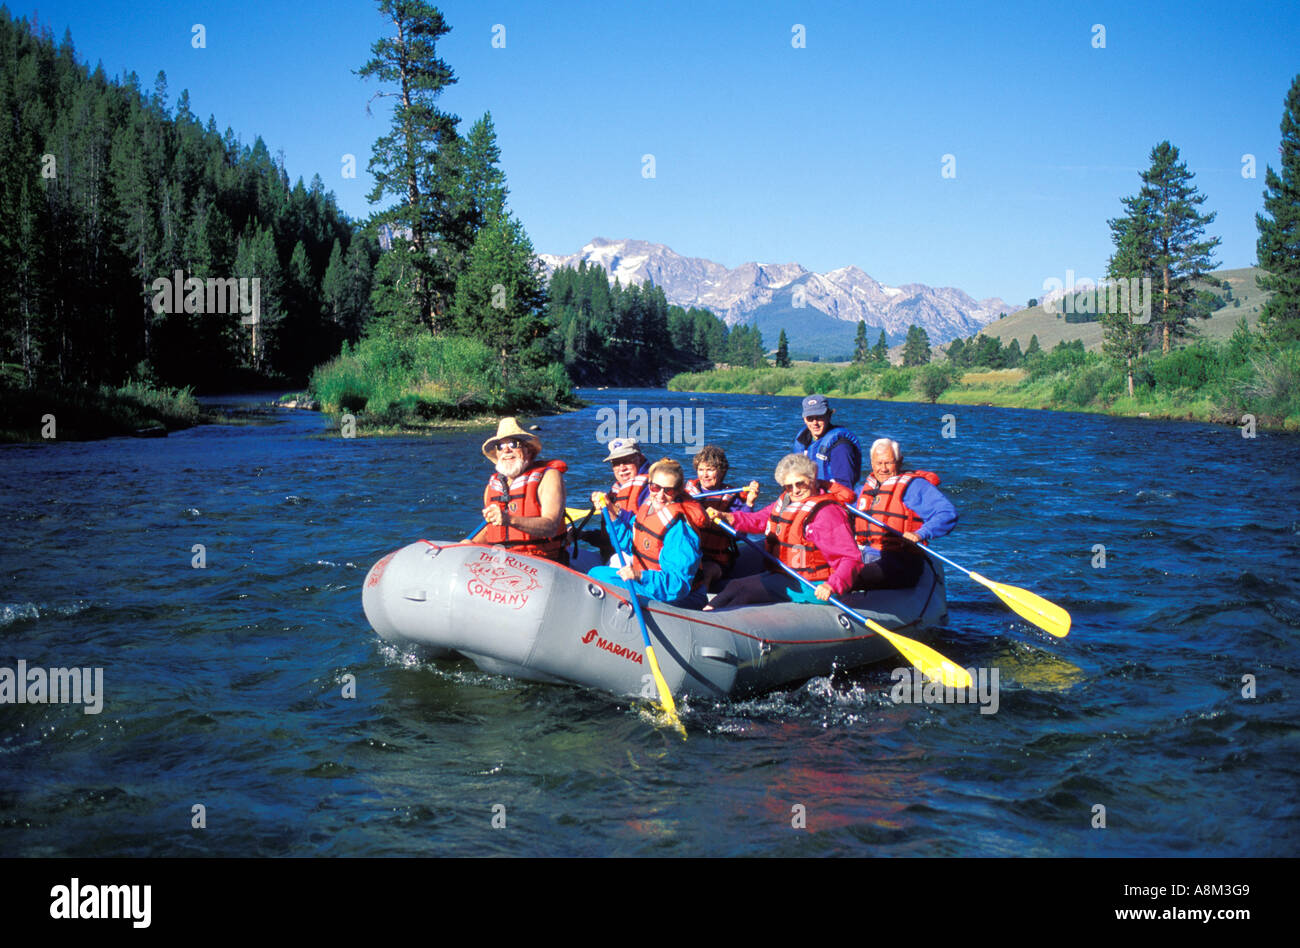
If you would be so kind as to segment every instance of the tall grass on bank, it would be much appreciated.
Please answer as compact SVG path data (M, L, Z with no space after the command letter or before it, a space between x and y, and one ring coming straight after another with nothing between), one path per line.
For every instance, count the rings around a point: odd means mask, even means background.
M561 365L553 364L538 368L517 367L503 376L496 353L479 340L465 337L439 337L424 334L408 337L384 336L366 338L354 346L345 345L341 355L314 370L308 387L325 412L353 412L361 422L383 427L417 425L436 420L469 418L479 415L551 411L575 404L569 379Z
M0 380L0 442L45 441L46 417L53 416L53 440L84 440L137 433L143 429L182 430L206 419L190 388L174 389L158 387L139 381L118 387L103 385L93 388L59 387L38 387L30 389L14 384L14 379L5 374Z
M1252 415L1265 427L1300 431L1300 347L1276 348L1242 326L1231 339L1220 342L1199 340L1166 356L1148 355L1134 369L1134 397L1128 397L1125 371L1098 353L1061 347L1026 360L1016 369L956 369L943 362L914 368L859 366L800 365L788 369L730 368L675 376L667 385L672 390L797 396L815 392L831 396L1098 412L1130 416L1141 415L1240 424L1243 415Z

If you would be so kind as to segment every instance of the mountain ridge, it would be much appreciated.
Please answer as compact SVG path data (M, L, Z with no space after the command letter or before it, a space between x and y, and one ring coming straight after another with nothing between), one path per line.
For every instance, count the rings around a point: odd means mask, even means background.
M768 338L768 332L785 328L790 347L828 356L851 352L858 321L865 321L872 342L883 329L890 343L901 342L911 324L923 327L934 345L970 335L1014 309L997 296L978 300L956 287L933 287L914 282L895 287L883 285L854 263L817 274L797 262L781 263L747 262L731 269L708 259L682 256L665 245L642 240L595 237L573 255L537 254L548 276L561 266L576 267L582 262L605 269L611 281L642 284L649 281L662 288L669 303L687 308L696 307L710 310L730 326L749 323L761 327L767 347L775 347L777 337Z

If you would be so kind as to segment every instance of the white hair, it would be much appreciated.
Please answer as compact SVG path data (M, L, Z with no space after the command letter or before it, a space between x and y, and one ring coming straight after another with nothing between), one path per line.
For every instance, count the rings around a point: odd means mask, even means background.
M880 447L889 447L892 451L893 455L896 462L901 462L902 458L901 448L898 442L894 440L886 438L878 438L872 444L869 453L869 457L874 455Z
M792 453L785 456L778 462L774 474L774 479L779 486L783 487L791 474L797 474L806 477L811 481L817 481L817 468L815 463L805 455Z

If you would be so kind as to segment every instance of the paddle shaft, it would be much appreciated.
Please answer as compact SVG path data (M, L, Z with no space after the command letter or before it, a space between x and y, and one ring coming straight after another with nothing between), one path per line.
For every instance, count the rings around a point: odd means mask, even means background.
M972 682L970 673L928 646L889 630L849 608L837 597L831 596L828 601L889 643L927 677L955 687L970 687ZM750 544L800 582L811 588L815 588L813 583L788 567L778 559L738 532L723 520L717 520L726 531Z
M664 679L648 635L648 629L637 594L630 580L620 576L632 605L642 635L644 650L656 684L664 710L674 721L677 727L681 727L680 721L677 717L675 703ZM612 542L614 535L613 524L607 506L600 507L608 535ZM626 553L619 549L620 561L626 566L630 565L630 559Z
M904 533L874 518L850 504L842 505L851 513L899 536L907 539ZM917 543L909 539L908 542L912 542L923 551L939 559L945 563L971 576L971 571L954 562L942 554L921 543Z
M808 580L748 537L738 532L729 524L722 520L716 521L726 532L750 545L792 577L811 589L816 589L817 585ZM865 618L846 605L835 596L831 596L828 601L870 628L876 625L873 621Z

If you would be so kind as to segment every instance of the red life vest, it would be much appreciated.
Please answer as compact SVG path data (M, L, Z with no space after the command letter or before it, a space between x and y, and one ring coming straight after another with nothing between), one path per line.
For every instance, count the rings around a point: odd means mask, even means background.
M736 540L715 523L709 522L705 526L696 529L699 535L702 558L718 563L722 567L724 575L730 570L738 554ZM741 492L736 492L696 500L695 502L705 508L727 511ZM703 491L697 478L686 481L686 492L693 496Z
M923 525L923 520L902 502L909 484L919 476L937 487L940 483L939 475L926 471L913 471L896 474L881 484L873 475L868 475L855 507L900 532L914 532ZM900 536L860 518L854 518L855 539L860 546L870 545L881 551L907 551L911 544Z
M659 559L667 533L676 521L683 518L698 534L707 523L707 517L697 502L679 502L666 504L652 511L650 502L646 500L637 511L633 531L633 549L632 566L635 578L639 579L644 570L660 570Z
M503 505L513 516L528 517L543 517L538 491L545 472L553 469L562 475L567 469L566 463L559 460L545 461L536 460L509 483L503 474L493 473L484 491L484 506ZM505 547L515 552L561 560L568 529L562 518L557 533L549 538L536 537L513 526L488 525L482 542Z
M784 490L770 511L765 540L769 552L811 582L824 582L830 578L832 571L828 561L818 548L806 537L806 529L817 510L829 504L849 502L853 495L852 490L836 483L817 481L812 496L800 503L792 503L788 492Z
M610 491L613 501L622 511L633 512L637 511L644 495L644 491L649 481L649 473L638 473L624 485L615 484Z

